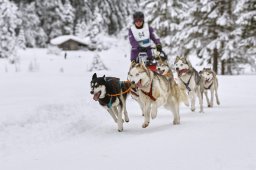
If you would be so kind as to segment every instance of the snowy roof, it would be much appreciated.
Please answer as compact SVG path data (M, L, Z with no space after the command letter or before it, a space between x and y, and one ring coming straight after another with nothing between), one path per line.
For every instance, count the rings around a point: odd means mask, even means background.
M72 40L80 43L86 45L90 44L89 43L86 39L82 39L76 36L72 35L62 35L64 36L60 36L53 39L51 39L50 43L54 45L59 45L67 41Z

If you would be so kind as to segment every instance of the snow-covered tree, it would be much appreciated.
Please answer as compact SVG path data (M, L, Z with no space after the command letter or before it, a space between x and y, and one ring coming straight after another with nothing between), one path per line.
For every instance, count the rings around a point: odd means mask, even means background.
M126 27L127 23L126 21L129 14L130 9L129 6L131 2L130 0L126 1L114 0L96 0L94 3L94 14L96 14L101 15L103 24L102 27L106 28L107 34L112 35L122 30L122 28Z
M15 63L14 59L16 58L16 34L15 30L21 22L18 15L19 15L17 6L13 3L8 0L1 0L0 3L0 50L0 57L7 58L8 58L13 61L11 62L14 63Z
M99 55L97 54L96 54L93 59L91 67L88 71L91 71L89 72L93 71L108 70L108 69L102 61Z
M75 15L74 14L75 10L70 3L70 1L69 0L65 0L65 3L62 10L63 10L63 15L61 15L63 22L64 26L63 27L63 34L65 35L69 35L73 34L74 20Z
M240 52L238 57L237 58L238 62L243 63L249 63L255 71L256 67L256 1L250 0L239 0L237 3L234 13L237 15L236 25L236 29L237 37L238 35L237 41L239 52Z
M78 22L75 28L75 35L81 38L85 38L88 33L88 28L87 30L88 27L83 19L82 21L78 21Z
M233 1L229 0L218 0L214 1L208 0L195 0L192 4L188 10L189 16L185 22L186 23L183 27L175 36L176 42L182 47L181 52L185 55L192 55L192 57L197 56L202 59L201 64L206 63L212 63L214 69L217 73L219 70L218 66L221 61L223 56L230 56L234 48L234 37L233 33L234 27L234 17L232 13L233 6Z
M156 1L152 0L148 0L146 1L142 1L141 5L142 5L145 12L144 12L146 17L146 21L148 21L153 28L155 28L158 34L161 38L161 42L165 48L164 50L170 54L174 56L177 55L178 51L179 51L180 45L176 43L175 34L176 36L177 32L183 29L185 19L189 16L187 10L188 12L190 2L189 1L179 0L162 0Z
M37 14L40 18L41 22L41 25L44 31L48 36L48 38L47 42L49 42L49 40L56 37L60 35L62 35L63 22L61 19L63 15L63 5L61 1L62 0L54 0L56 1L48 0L40 1L42 0L36 0L36 8Z
M23 29L20 29L19 34L17 40L17 46L22 49L26 49L26 44L25 46L26 42L25 37Z
M46 46L47 36L43 29L40 26L40 19L38 15L36 13L35 2L33 2L29 4L21 3L20 6L21 16L22 22L21 27L24 31L25 38L26 42L26 46L31 47L35 47L37 46L42 47Z

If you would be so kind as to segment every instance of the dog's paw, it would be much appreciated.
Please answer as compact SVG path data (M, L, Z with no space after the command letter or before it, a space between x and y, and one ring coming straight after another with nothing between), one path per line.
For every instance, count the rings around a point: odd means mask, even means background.
M218 101L217 100L217 104L220 105L220 102Z
M147 123L143 123L142 128L144 128L148 127L149 123L148 121Z
M129 122L129 118L125 118L125 122L129 123L127 122Z
M180 123L180 121L178 120L174 120L173 123L173 125L179 125Z
M185 106L189 107L190 106L189 102L184 102Z
M213 104L208 104L208 107L211 108L213 107Z
M151 113L151 118L154 119L157 117L157 112L153 112L155 113Z
M123 130L123 128L119 129L118 128L118 132L122 132Z
M195 110L195 108L191 108L191 111L194 112Z

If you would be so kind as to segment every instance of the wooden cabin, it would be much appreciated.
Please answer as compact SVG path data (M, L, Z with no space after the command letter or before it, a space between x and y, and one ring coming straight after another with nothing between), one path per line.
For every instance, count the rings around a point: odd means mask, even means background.
M89 48L89 46L87 42L85 40L75 36L71 35L62 35L64 36L60 36L55 38L50 41L51 44L57 46L62 49L65 50L79 50L83 48Z

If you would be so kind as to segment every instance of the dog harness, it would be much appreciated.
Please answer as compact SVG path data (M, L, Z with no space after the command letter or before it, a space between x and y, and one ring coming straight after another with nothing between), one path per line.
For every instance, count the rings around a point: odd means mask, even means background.
M130 92L134 95L138 97L140 96L136 93L136 88L134 91L132 88Z
M188 91L190 92L191 90L190 86L189 88L190 81L192 77L193 74L192 73L187 83L185 83L180 77L180 79L185 86Z
M114 94L108 94L106 95L110 96L110 100L108 104L107 105L108 108L111 108L112 106L112 98L115 97L119 96L123 94L129 93L131 90L130 86L128 89L123 92L118 93ZM122 91L122 87L125 82L129 82L127 81L119 81L120 88Z
M151 100L156 101L156 99L152 94L153 80L151 83L150 91L148 92L146 92L142 90L141 89L142 93L143 93L149 97L150 97Z
M213 82L206 88L207 87L203 87L207 90L209 90L213 84Z

